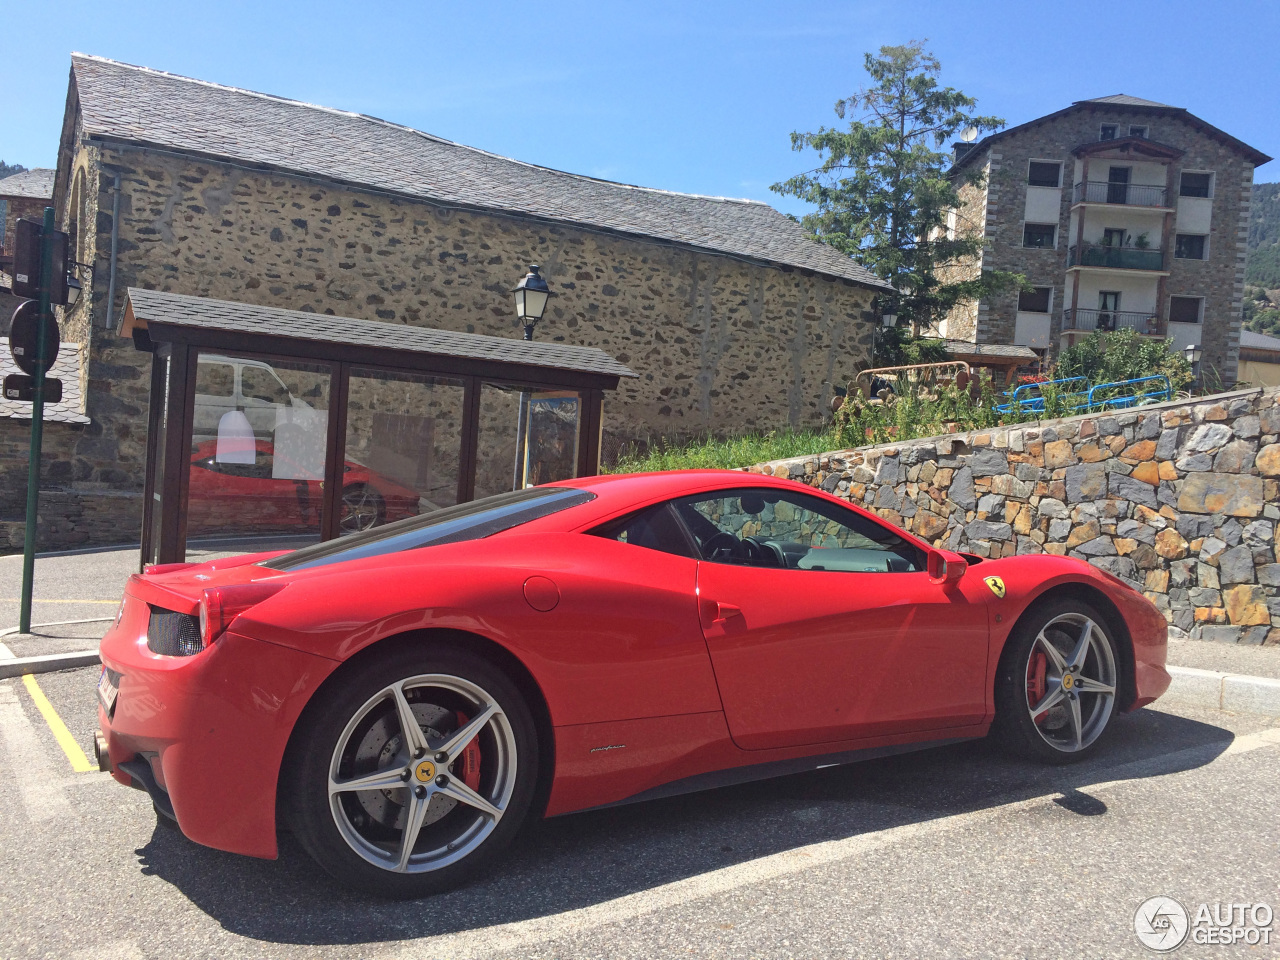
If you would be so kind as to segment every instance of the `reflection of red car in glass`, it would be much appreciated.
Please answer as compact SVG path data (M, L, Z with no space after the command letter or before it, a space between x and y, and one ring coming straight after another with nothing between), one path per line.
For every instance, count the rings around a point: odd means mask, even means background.
M188 535L219 532L243 533L250 529L312 527L319 529L323 485L320 480L293 479L288 476L301 471L276 469L272 442L258 439L253 463L217 462L217 440L198 443L192 452L188 505ZM345 532L360 531L379 524L418 515L419 494L355 462L346 461L343 481L341 529Z

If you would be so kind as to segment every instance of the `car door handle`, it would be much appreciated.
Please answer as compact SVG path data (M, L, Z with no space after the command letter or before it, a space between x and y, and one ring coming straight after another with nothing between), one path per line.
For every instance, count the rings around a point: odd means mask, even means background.
M713 622L718 623L722 623L733 617L738 617L742 616L742 612L741 608L735 605L723 602L716 602L715 607L716 615Z

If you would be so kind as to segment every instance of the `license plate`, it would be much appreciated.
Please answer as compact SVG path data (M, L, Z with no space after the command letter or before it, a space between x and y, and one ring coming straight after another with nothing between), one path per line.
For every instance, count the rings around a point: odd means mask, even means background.
M98 697L109 718L111 716L119 691L120 674L104 667L97 689Z

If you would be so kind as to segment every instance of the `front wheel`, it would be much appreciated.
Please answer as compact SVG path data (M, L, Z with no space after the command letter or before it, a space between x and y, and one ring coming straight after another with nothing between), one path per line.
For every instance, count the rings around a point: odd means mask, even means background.
M531 805L538 773L538 747L533 720L518 690L500 670L464 651L400 651L364 664L303 715L298 759L289 772L295 833L304 847L335 879L391 897L418 897L459 885L496 857L512 841Z
M1056 765L1083 759L1095 750L1109 726L1115 710L1119 678L1116 645L1103 615L1083 601L1069 599L1049 603L1031 613L1011 636L1000 663L995 686L996 716L992 731L1005 746L1016 753Z

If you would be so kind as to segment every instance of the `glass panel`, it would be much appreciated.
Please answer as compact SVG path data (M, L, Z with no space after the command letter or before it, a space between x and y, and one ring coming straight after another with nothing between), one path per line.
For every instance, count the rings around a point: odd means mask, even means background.
M464 387L460 381L393 371L353 368L349 377L346 446L340 530L345 535L456 504L461 445Z
M808 496L765 488L724 492L676 501L676 509L698 544L704 558L711 561L788 569L860 572L912 572L924 570L924 554L891 529L852 511Z
M169 407L171 358L166 348L165 354L156 353L154 361L160 368L160 394L152 400L159 405L155 436L149 439L149 455L153 460L153 480L151 501L147 506L150 511L149 538L145 563L155 563L159 561L165 469L165 454Z
M262 566L279 570L296 570L406 551L423 547L481 539L595 499L595 493L568 488L542 487L535 490L513 491L431 512L374 529L307 547L263 562Z
M515 489L517 431L522 403L522 394L517 388L484 383L481 387L481 393L477 443L477 460L474 497L481 498Z
M580 398L576 392L557 391L553 392L536 392L528 395L526 410L527 455L525 461L525 486L531 486L573 478L576 474L579 436Z
M187 513L187 544L203 539L232 540L227 549L268 549L311 542L319 539L326 458L330 375L329 365L233 357L201 352L197 366Z

